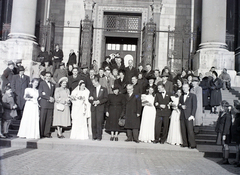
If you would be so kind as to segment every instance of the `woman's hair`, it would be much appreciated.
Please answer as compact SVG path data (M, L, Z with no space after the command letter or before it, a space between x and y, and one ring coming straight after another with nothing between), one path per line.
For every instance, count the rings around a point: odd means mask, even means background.
M82 80L79 81L79 85L80 87L83 83L84 84L86 83Z
M32 85L34 81L38 81L39 82L39 79L37 78L33 78L29 85L29 87L33 88L31 87L34 87ZM39 83L38 85L36 88L38 89Z
M225 112L230 112L231 111L231 107L230 109L228 108L232 106L225 100L223 100L220 104L223 108Z
M6 91L7 91L12 88L11 87L10 85L6 85L4 89L4 93L6 93Z
M149 90L150 88L153 89L152 97L153 96L155 96L154 88L153 87L149 87L146 91L146 94L149 95Z

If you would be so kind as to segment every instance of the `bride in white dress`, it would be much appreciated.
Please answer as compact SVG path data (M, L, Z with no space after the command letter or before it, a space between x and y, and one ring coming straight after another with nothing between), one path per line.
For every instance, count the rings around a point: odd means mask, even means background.
M167 140L166 142L173 145L178 145L182 144L182 138L180 124L180 110L178 108L179 99L182 93L182 92L179 88L176 93L176 96L171 96L172 102L172 104L171 105L173 110L170 118L171 118L169 130Z
M24 98L26 101L19 129L17 136L21 138L32 139L38 139L40 138L39 129L39 114L38 99L39 95L37 87L39 83L38 79L33 79L32 82L32 88L27 88L25 89Z
M81 80L79 83L79 86L78 86L73 90L71 95L72 101L72 114L71 112L72 118L72 128L71 132L70 139L77 139L84 140L89 139L88 133L89 135L88 126L87 120L91 120L90 116L91 116L90 108L90 104L88 100L90 92L86 87L85 89L85 85L84 81ZM91 129L91 123L89 123L89 129Z
M155 136L154 134L155 130L155 125L156 109L154 105L154 98L153 94L154 90L151 86L149 89L149 94L147 95L142 95L142 103L144 107L142 115L141 125L140 127L139 140L143 142L150 143L154 140Z

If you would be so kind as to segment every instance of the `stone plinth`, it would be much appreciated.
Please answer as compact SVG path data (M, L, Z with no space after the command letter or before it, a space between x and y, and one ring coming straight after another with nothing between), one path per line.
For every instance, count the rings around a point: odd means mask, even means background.
M37 57L38 53L38 48L35 42L27 40L15 39L16 40L13 39L9 40L0 42L0 70L1 70L0 74L2 74L3 70L7 67L7 63L10 59L11 60L15 62L18 59L22 59L22 64L25 68L26 69L25 72L26 75L30 75L30 69L32 62L32 58L33 58Z
M225 68L226 68L231 77L232 81L232 86L240 86L240 82L236 76L236 71L234 70L235 62L234 52L229 52L228 50L224 49L217 48L215 49L209 49L205 48L207 49L202 49L198 50L194 57L193 62L193 69L196 73L197 74L202 73L203 75L207 72L209 71L212 66L216 67L216 70L219 76L222 71L224 67Z

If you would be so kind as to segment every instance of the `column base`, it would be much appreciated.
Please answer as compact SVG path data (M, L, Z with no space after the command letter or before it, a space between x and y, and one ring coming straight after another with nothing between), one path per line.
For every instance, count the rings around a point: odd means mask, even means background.
M226 43L214 42L208 42L206 43L202 43L199 45L199 49L226 49L227 51L227 44Z
M234 52L229 52L228 50L219 48L206 48L196 51L198 52L194 55L193 64L193 70L194 70L196 74L202 73L203 75L210 70L213 65L215 67L218 74L219 76L224 68L226 68L231 77L231 82L232 86L240 86L240 81L236 73L235 68L235 59Z
M25 74L30 76L30 71L33 57L34 58L36 58L39 52L39 49L36 43L33 41L22 39L8 39L10 40L0 42L0 70L5 70L7 66L7 62L10 60L14 61L14 62L19 59L23 60L22 61L22 64L25 68ZM1 75L3 73L1 72L0 72Z
M21 39L22 40L26 40L34 42L36 44L37 44L36 41L36 37L32 35L21 33L10 33L8 36L8 40L13 40L11 39L16 40L17 38L17 40Z

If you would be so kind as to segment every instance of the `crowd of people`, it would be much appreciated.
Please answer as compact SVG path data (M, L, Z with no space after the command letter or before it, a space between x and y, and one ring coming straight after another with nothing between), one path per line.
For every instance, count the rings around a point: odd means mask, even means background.
M17 61L16 65L11 61L8 62L8 66L4 71L1 78L2 82L1 114L3 123L3 133L0 137L11 137L11 135L7 132L13 118L21 120L18 136L21 138L51 138L51 126L57 127L57 138L64 138L63 131L64 127L71 127L70 139L89 139L89 135L94 140L102 140L103 129L111 134L110 141L118 141L118 134L121 132L126 132L127 139L125 141L133 141L137 143L141 142L180 145L183 147L196 148L194 132L194 126L199 126L203 124L203 114L206 108L211 108L211 113L218 113L217 107L222 103L221 89L231 88L229 77L225 68L219 77L214 67L204 75L195 76L193 72L184 70L179 74L175 75L167 66L162 70L157 69L153 70L151 64L146 64L145 68L141 63L135 68L133 60L129 60L126 66L123 60L118 53L106 57L99 69L95 59L91 67L84 65L78 67L76 59L76 54L71 50L67 64L63 63L63 53L58 44L52 56L49 56L42 46L41 51L36 60L33 60L30 77L24 74L25 68L21 65L21 61ZM119 125L120 118L125 120L124 126Z

